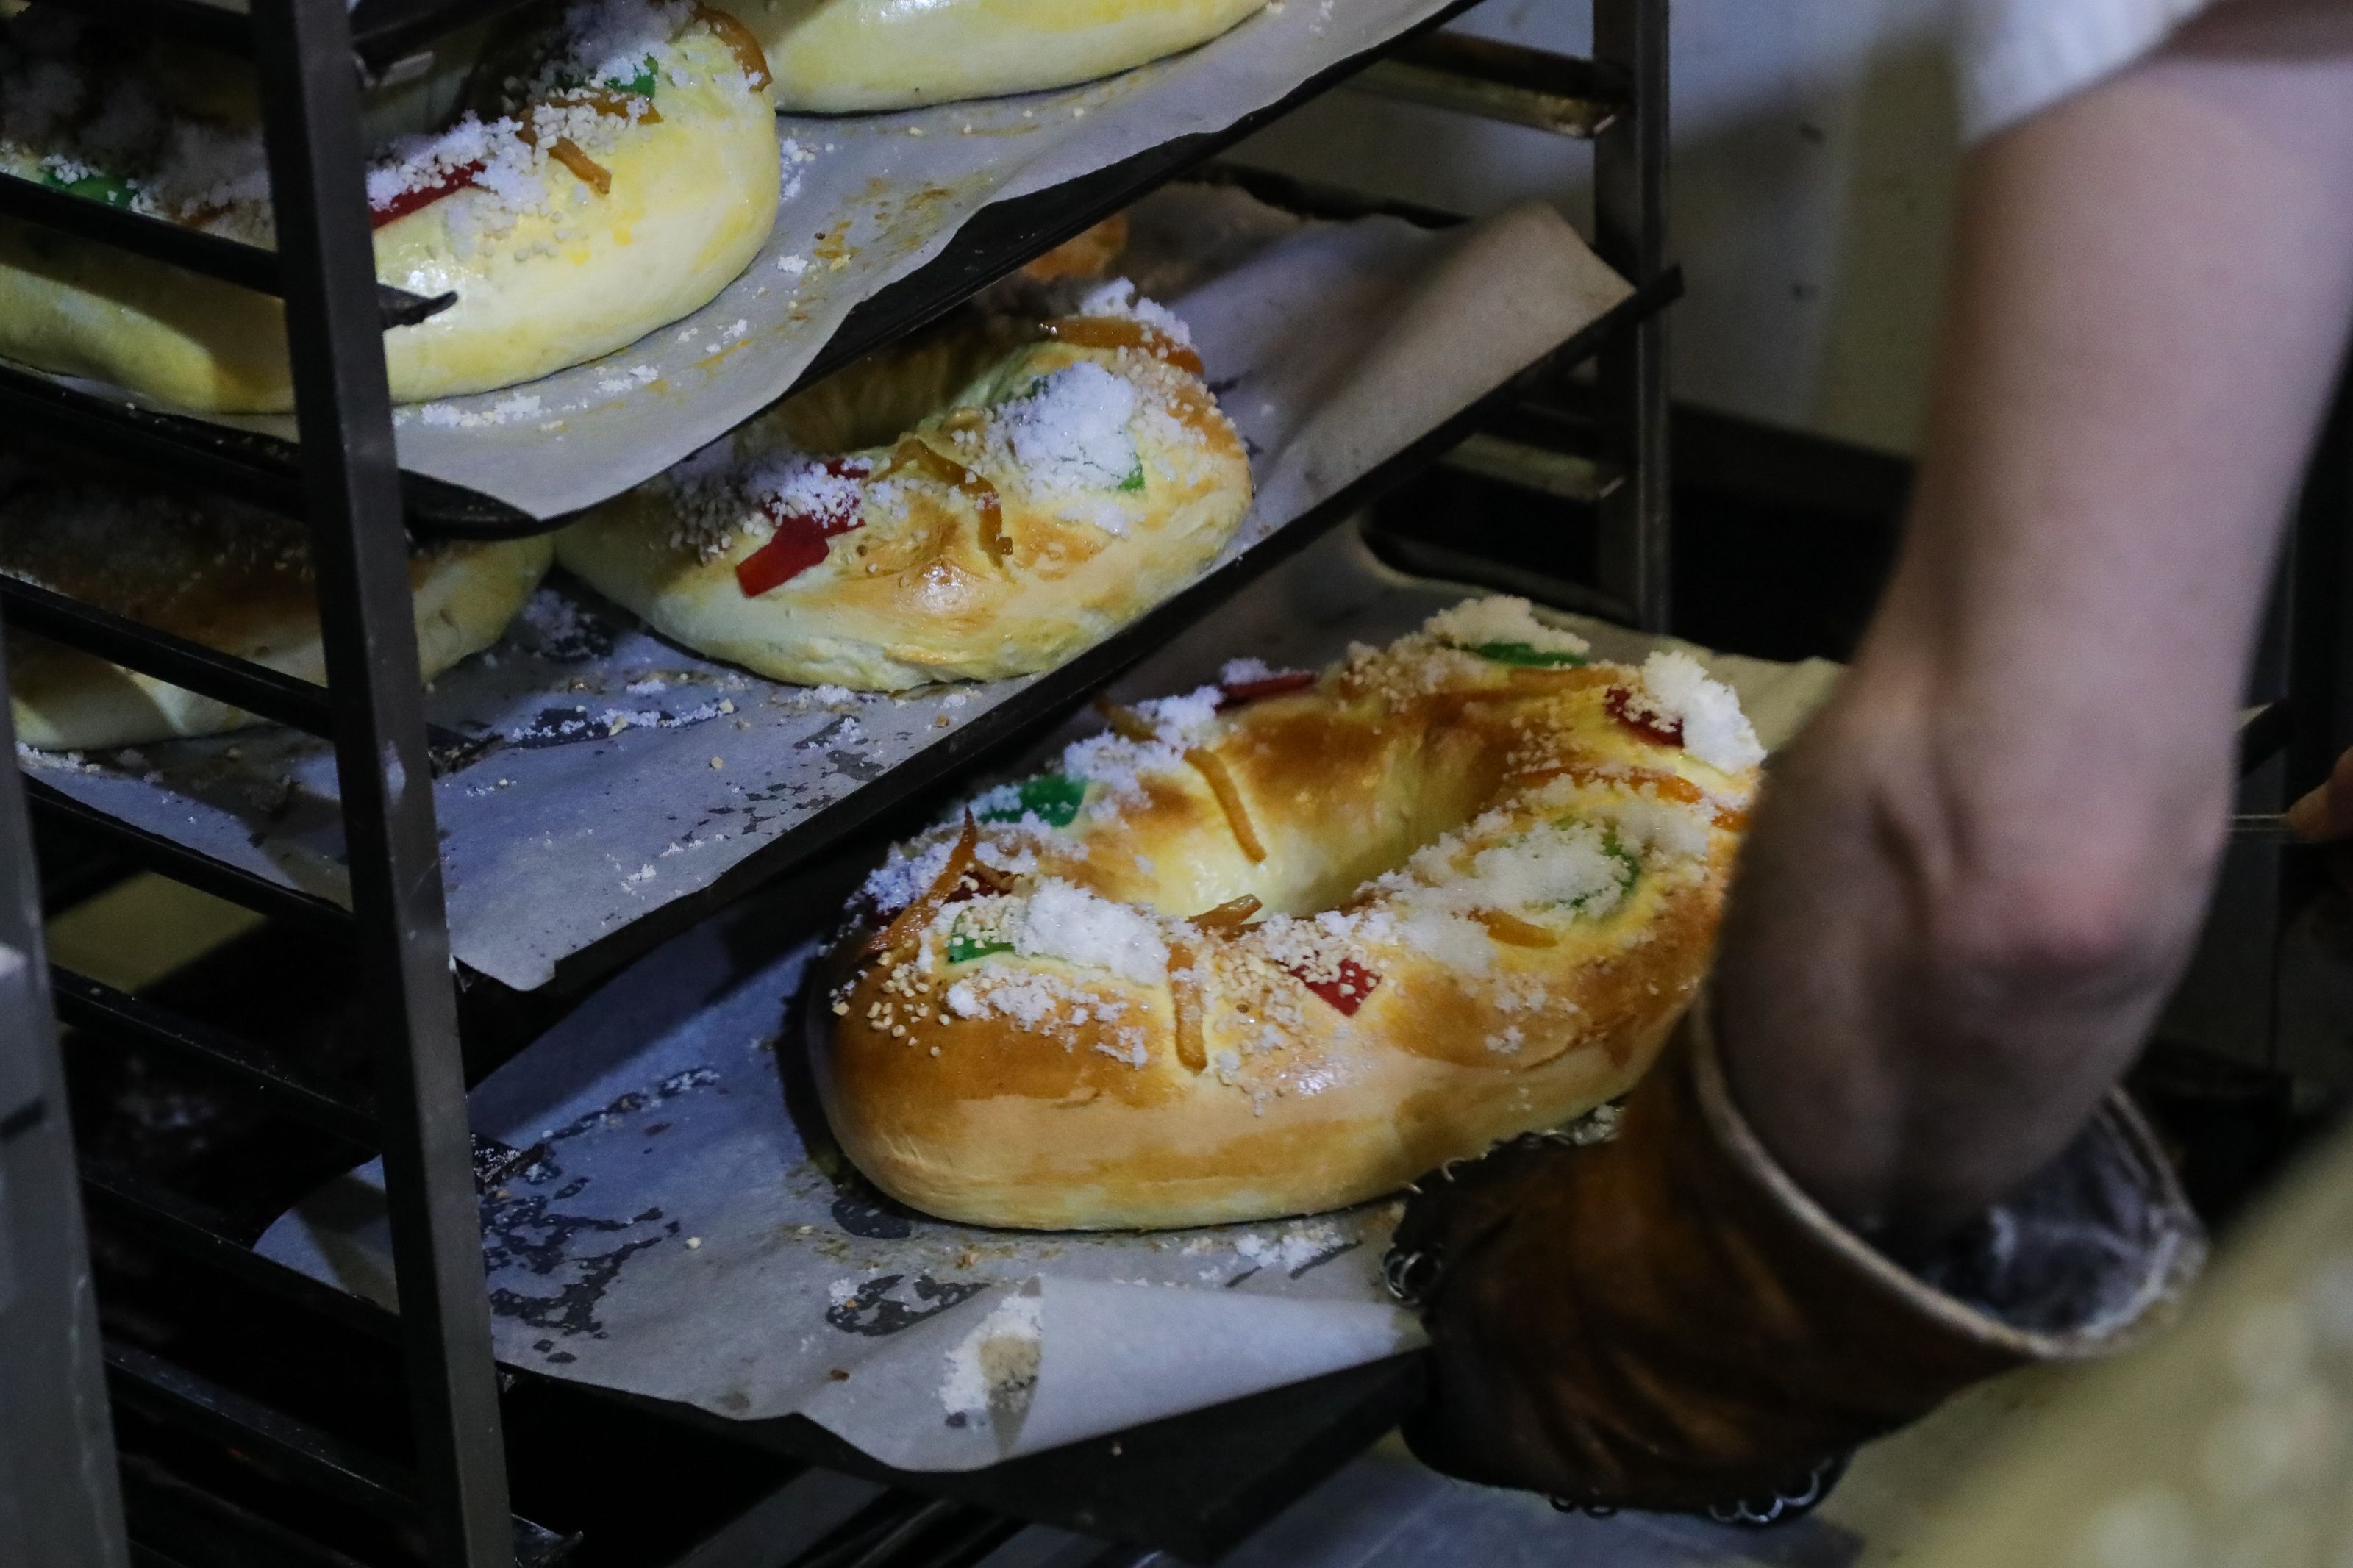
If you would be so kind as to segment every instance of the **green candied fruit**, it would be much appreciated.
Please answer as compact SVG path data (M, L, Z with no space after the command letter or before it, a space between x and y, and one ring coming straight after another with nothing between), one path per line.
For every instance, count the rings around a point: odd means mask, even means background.
M1622 895L1631 891L1641 875L1642 866L1639 856L1623 846L1613 832L1604 835L1604 852L1620 863L1624 872L1620 886Z
M1571 668L1586 666L1589 661L1588 655L1564 650L1545 650L1523 642L1492 642L1471 647L1466 650L1493 661L1525 668Z
M1048 773L1023 781L1016 789L1019 804L1004 805L983 813L980 820L991 822L1013 822L1033 814L1053 827L1067 826L1075 817L1086 794L1086 781Z
M634 75L627 79L607 78L602 85L612 89L649 99L656 96L659 76L656 59L652 55L648 55Z
M131 207L135 200L135 192L128 182L106 174L91 174L69 179L63 177L54 169L44 169L41 183L50 188L115 207Z
M946 948L946 954L950 964L959 964L994 954L1013 951L1013 944L1006 942L976 939L967 934L960 923L952 931Z
M1145 472L1140 461L1135 469L1121 481L1117 489L1123 492L1135 493L1144 491L1146 486Z
M1641 876L1642 863L1638 854L1625 847L1613 831L1604 829L1601 847L1604 854L1620 864L1620 873L1619 879L1619 894L1620 900L1631 894ZM1566 816L1554 819L1553 826L1562 829L1574 829L1587 825L1575 816ZM1586 902L1597 895L1588 895L1584 898L1571 901L1569 907L1581 914Z

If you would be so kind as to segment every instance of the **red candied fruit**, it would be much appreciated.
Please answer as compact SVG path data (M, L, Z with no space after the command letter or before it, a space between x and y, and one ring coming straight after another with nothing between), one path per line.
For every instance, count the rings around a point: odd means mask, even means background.
M1317 678L1313 671L1299 670L1279 672L1253 679L1220 683L1220 708L1238 706L1260 700L1299 690L1313 685Z
M1685 742L1681 720L1664 712L1627 688L1615 687L1607 693L1605 703L1608 712L1622 725L1644 738L1662 745L1680 746Z
M486 166L479 159L448 170L436 184L402 190L382 205L371 207L371 228L378 229L474 184Z
M863 527L862 514L855 505L845 511L819 514L785 510L781 499L773 497L760 503L776 526L770 541L737 563L735 570L740 590L749 598L762 595L826 560L831 537ZM854 459L830 458L822 464L826 472L839 478L865 478L871 466Z
M1354 1016L1368 995L1379 983L1379 976L1362 967L1352 959L1342 959L1335 977L1324 980L1312 979L1305 969L1293 966L1287 970L1312 992L1345 1016Z

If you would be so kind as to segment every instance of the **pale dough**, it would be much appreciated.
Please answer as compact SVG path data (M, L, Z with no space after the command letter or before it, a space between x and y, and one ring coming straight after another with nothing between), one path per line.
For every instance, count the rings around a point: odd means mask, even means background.
M758 31L776 75L778 108L790 111L835 112L906 109L932 103L1045 89L1098 79L1196 46L1220 35L1261 7L1266 0L725 0L727 6Z
M748 86L735 55L716 36L693 27L672 45L686 80L661 83L659 122L635 125L601 161L611 179L604 196L552 160L544 174L554 210L524 212L496 239L471 240L461 232L491 202L482 191L464 189L379 227L374 238L379 279L424 296L456 290L459 302L421 324L388 331L384 339L393 399L408 404L508 386L604 355L701 308L743 271L772 230L781 167L767 90ZM174 406L210 412L284 412L293 407L279 300L34 226L0 219L0 353L45 370L111 382Z

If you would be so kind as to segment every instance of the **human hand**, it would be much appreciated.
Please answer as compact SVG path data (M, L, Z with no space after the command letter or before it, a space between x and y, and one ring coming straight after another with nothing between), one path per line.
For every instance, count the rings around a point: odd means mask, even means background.
M2291 827L2308 842L2323 843L2353 837L2353 751L2348 751L2337 763L2328 779L2295 801L2285 813Z
M1931 1408L1957 1387L2043 1353L2042 1342L1947 1301L1829 1224L1763 1156L1724 1091L1701 1012L1630 1098L1611 1142L1574 1148L1556 1135L1529 1134L1419 1183L1385 1268L1395 1289L1420 1312L1431 1342L1429 1398L1402 1426L1409 1446L1428 1465L1468 1480L1546 1492L1565 1507L1695 1510L1748 1523L1783 1517L1815 1501L1847 1450Z
M2304 842L2318 847L2322 864L2330 881L2342 893L2353 897L2353 750L2339 758L2327 779L2293 803L2285 814L2288 826Z
M1774 1231L1739 1204L1692 1203L1694 1163L1711 1197L1721 1188L1682 1093L1647 1082L1618 1142L1581 1148L1535 1134L1423 1179L1398 1229L1388 1262L1393 1285L1422 1315L1430 1338L1428 1399L1402 1423L1407 1444L1426 1465L1466 1480L1544 1492L1563 1509L1694 1511L1760 1521L1810 1504L1855 1444L1934 1402L1932 1397L1903 1401L1892 1411L1852 1400L1852 1366L1813 1377L1805 1329L1775 1276Z

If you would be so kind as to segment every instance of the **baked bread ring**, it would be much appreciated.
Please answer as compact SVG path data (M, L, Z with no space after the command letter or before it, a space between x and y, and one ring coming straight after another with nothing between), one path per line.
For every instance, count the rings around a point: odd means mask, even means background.
M1049 89L1094 79L1197 46L1224 32L1262 6L1267 0L931 0L917 5L901 0L724 0L761 36L777 72L779 107L789 111L835 112L909 109L939 102Z
M725 13L681 0L595 0L568 9L562 27L533 41L483 116L467 112L437 134L399 137L380 150L368 175L378 278L425 297L455 291L458 302L419 324L390 330L384 339L394 400L414 402L508 386L601 356L703 306L744 268L770 233L778 199L779 155L765 61L750 32ZM49 371L100 378L180 407L214 412L284 412L292 406L280 302L267 296L34 226L0 219L0 353ZM0 43L0 171L252 243L275 244L259 134L228 93L201 106L228 117L212 120L158 97L159 73L90 58L91 35L44 6L9 26Z
M665 635L702 653L787 682L893 690L949 679L995 679L1047 668L1124 624L1197 574L1229 539L1248 510L1251 486L1243 445L1218 409L1176 319L1113 283L1097 293L1082 314L1049 322L1012 350L977 328L853 369L791 399L663 476L586 514L558 535L558 561Z
M1054 773L979 796L962 817L897 850L864 887L809 1022L816 1084L841 1149L877 1186L915 1207L955 1221L1024 1228L1163 1227L1266 1218L1367 1200L1504 1136L1559 1123L1624 1093L1647 1068L1702 978L1763 752L1733 695L1683 654L1657 653L1641 668L1588 662L1581 640L1534 620L1525 601L1492 598L1455 606L1384 651L1363 647L1320 678L1229 666L1224 685L1113 713L1113 731L1073 743Z
M39 485L0 501L0 570L148 625L315 683L326 679L315 595L301 525L222 501L194 505L154 494L87 485ZM17 741L47 750L84 751L227 731L257 721L240 710L40 637L11 630L7 641L8 686ZM412 555L410 570L421 674L426 680L495 642L552 563L551 544L543 537L501 543L461 543Z

